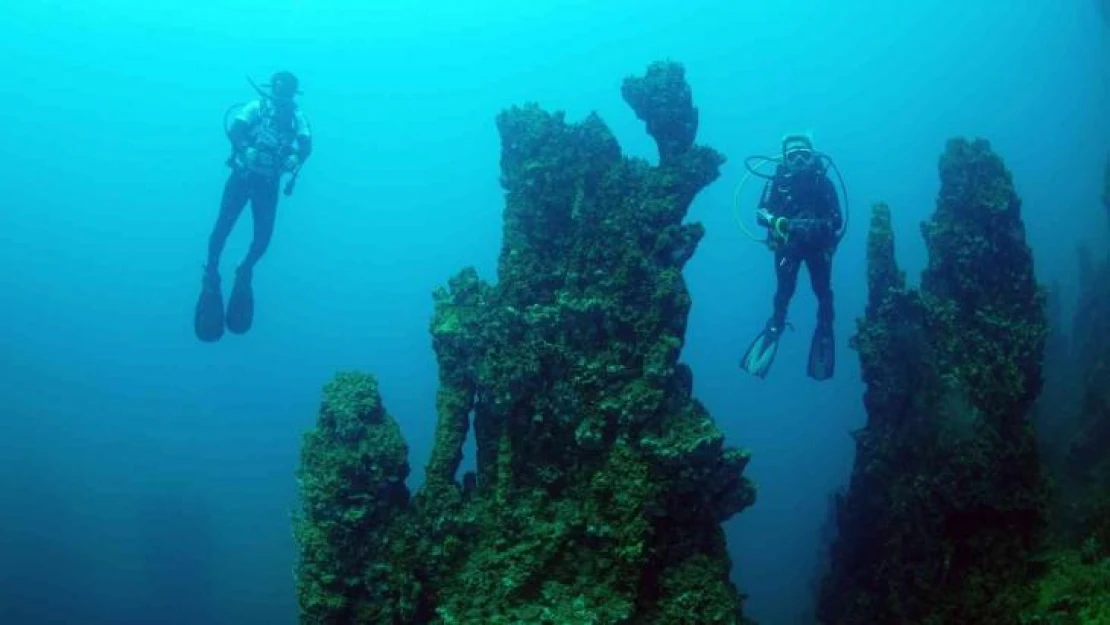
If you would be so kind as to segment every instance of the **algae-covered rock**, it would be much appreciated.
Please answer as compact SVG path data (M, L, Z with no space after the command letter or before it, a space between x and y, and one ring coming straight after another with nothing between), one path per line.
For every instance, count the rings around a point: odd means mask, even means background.
M316 428L304 436L298 477L302 506L295 520L294 532L301 555L296 571L298 597L303 623L364 623L391 622L395 609L389 588L396 583L399 572L391 569L387 528L407 510L409 494L404 481L408 475L407 448L396 422L383 408L375 378L359 373L341 373L326 385Z
M644 77L627 79L622 86L622 94L639 118L645 122L649 134L656 140L661 161L669 164L689 151L694 143L698 125L698 110L693 106L692 95L681 65L670 63L658 63L651 66Z
M716 178L724 157L710 148L693 144L698 119L681 65L658 62L643 77L626 78L622 92L660 145L660 165L623 156L616 138L596 114L575 124L532 103L507 109L496 117L501 139L501 180L505 190L504 230L496 284L484 283L473 269L465 269L434 293L435 311L430 327L439 367L438 422L426 483L407 506L364 533L387 536L391 549L346 553L331 545L319 545L313 561L340 558L345 571L390 571L349 588L352 597L379 596L390 620L356 621L339 612L333 622L506 624L743 623L742 596L729 580L730 563L721 523L754 502L755 487L743 474L750 454L728 446L704 406L692 396L692 371L678 361L691 301L681 272L704 232L700 224L682 223L695 194ZM476 438L476 471L458 478L463 443L469 434Z
M919 290L908 289L894 259L889 209L880 205L873 212L868 255L869 302L852 343L859 352L866 389L867 425L856 434L857 451L849 489L838 510L838 536L832 547L830 569L821 588L818 617L828 625L870 625L875 623L972 624L1017 623L1020 610L1029 603L1030 553L1038 546L1045 522L1046 492L1028 413L1041 388L1041 368L1046 332L1043 298L1034 278L1032 255L1024 237L1019 201L1007 169L985 141L951 140L940 160L941 188L933 217L922 226L930 257Z
M961 390L978 410L988 413L995 424L1024 427L1028 407L1039 393L1043 384L1041 368L1047 334L1044 297L1034 277L1033 257L1025 237L1020 198L1016 194L1010 174L986 141L952 140L942 158L940 169L942 187L933 218L922 226L930 262L922 276L922 290L939 306L955 305L953 317L935 313L933 317L950 325L932 333L943 342L941 365L949 379L958 380Z
M1035 603L1023 616L1022 625L1099 625L1110 622L1110 559L1086 557L1081 550L1055 552L1047 562L1048 571L1035 585Z

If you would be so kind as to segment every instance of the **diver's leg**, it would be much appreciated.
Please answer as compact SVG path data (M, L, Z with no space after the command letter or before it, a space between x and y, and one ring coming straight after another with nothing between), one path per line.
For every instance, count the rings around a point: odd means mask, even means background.
M776 252L775 257L775 269L777 286L774 298L774 310L764 329L759 333L741 357L740 368L762 379L767 376L774 361L780 337L784 329L788 304L795 290L799 265L799 259Z
M249 190L245 176L233 172L225 184L218 217L209 238L208 257L202 280L202 289L195 308L194 327L198 339L205 342L213 342L222 338L225 322L225 314L219 272L219 260L227 239L248 200Z
M817 320L819 326L827 327L832 325L834 317L834 307L833 292L831 288L831 273L832 251L827 249L818 249L810 253L806 259L807 268L810 275L811 284L817 300Z
M773 313L769 324L780 331L785 324L788 307L791 299L796 289L797 278L801 260L793 256L776 252L774 257L777 286L773 301Z
M248 178L237 172L233 172L225 184L218 217L209 238L207 266L207 273L217 273L219 260L229 235L242 212L250 196L250 188Z
M832 249L816 249L807 255L806 261L813 289L817 299L817 322L811 343L807 368L807 374L817 380L827 380L833 376L835 369L835 346L833 326L833 293L831 287L831 271Z
M275 222L278 187L278 182L255 177L252 184L251 200L254 229L252 242L247 254L237 271L235 283L230 296L226 318L228 331L238 334L243 334L251 328L253 322L254 302L251 281L254 266L265 252L270 242Z
M267 250L273 234L276 218L276 210L278 199L278 185L276 181L269 181L259 180L252 186L251 201L254 229L252 242L247 254L240 266L240 271L250 272Z

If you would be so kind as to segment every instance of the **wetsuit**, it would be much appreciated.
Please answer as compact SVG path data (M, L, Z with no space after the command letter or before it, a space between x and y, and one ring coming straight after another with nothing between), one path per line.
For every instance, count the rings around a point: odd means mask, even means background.
M312 150L309 126L302 112L294 105L283 111L267 100L257 100L244 105L234 118L229 134L235 152L228 163L233 169L225 184L218 217L209 239L207 269L211 273L217 273L219 259L227 239L249 200L251 206L254 230L251 246L239 269L248 274L267 249L274 229L281 174L285 172L290 156L295 156L298 168L308 157Z
M831 287L831 265L843 219L835 186L822 169L811 168L794 174L781 164L765 186L760 202L757 221L770 229L775 248L774 259L777 282L773 313L768 325L780 331L785 323L788 306L796 288L798 272L802 263L806 264L818 303L818 326L831 326L834 317L833 294Z

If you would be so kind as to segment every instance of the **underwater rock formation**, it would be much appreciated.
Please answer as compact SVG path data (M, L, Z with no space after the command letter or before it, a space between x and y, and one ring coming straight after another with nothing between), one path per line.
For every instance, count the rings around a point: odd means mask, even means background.
M1078 248L1080 294L1071 323L1069 348L1065 353L1045 362L1050 368L1045 390L1055 401L1044 401L1038 421L1038 434L1042 447L1067 453L1053 453L1047 466L1055 486L1049 540L1045 554L1041 559L1046 572L1035 587L1036 601L1024 616L1023 625L1090 625L1110 623L1110 514L1110 259L1096 260L1087 244ZM1110 202L1110 168L1106 171L1103 194L1104 203Z
M693 142L698 120L681 64L656 62L643 77L625 78L622 93L659 145L660 165L622 156L618 142L596 114L576 124L531 104L502 111L496 119L501 138L501 182L507 192L497 285L484 283L473 269L465 269L436 291L431 331L439 368L435 441L423 486L411 499L401 492L405 449L368 376L348 373L328 385L317 429L307 436L299 475L304 503L297 522L301 561L296 574L303 623L657 624L742 622L742 596L729 580L730 564L721 523L753 503L756 488L743 474L749 453L729 447L702 404L692 396L692 371L678 361L691 301L681 273L703 235L702 225L681 223L694 196L717 177L725 157ZM464 440L472 432L476 442L476 471L457 479Z
M1089 249L1083 247L1080 256L1080 295L1071 329L1073 340L1067 371L1073 381L1069 388L1075 396L1074 405L1066 405L1072 413L1059 415L1069 429L1066 463L1058 479L1065 487L1061 495L1068 508L1065 535L1073 544L1088 540L1096 541L1098 552L1110 556L1110 260L1095 262Z
M877 623L1014 624L1027 600L1030 552L1039 544L1045 521L1046 491L1028 413L1042 386L1041 362L1047 333L1043 297L1034 279L1032 254L1025 240L1020 202L1007 169L985 140L952 139L939 162L941 185L934 214L922 227L930 258L919 289L910 289L896 262L889 208L874 206L868 242L868 305L852 342L860 357L868 418L865 428L855 434L856 454L849 491L840 503L837 535L819 600L819 619L827 625L872 625Z
M394 595L411 581L396 579L399 572L391 567L370 566L366 564L391 560L398 545L391 543L392 525L408 506L409 493L404 481L408 475L407 448L396 422L383 408L375 378L352 372L339 374L325 386L316 428L304 436L297 481L303 505L293 527L301 556L297 571L297 590L303 623L391 623L395 604L407 599Z
M1053 510L1051 551L1044 558L1046 573L1036 586L1036 601L1023 622L1028 625L1091 625L1110 623L1110 522L1110 261L1085 269L1090 272L1084 282L1073 325L1073 349L1059 376L1071 380L1066 388L1075 398L1060 403L1049 417L1060 421L1039 433L1048 437L1044 444L1056 447L1063 441L1067 452L1064 462L1049 465L1056 488Z

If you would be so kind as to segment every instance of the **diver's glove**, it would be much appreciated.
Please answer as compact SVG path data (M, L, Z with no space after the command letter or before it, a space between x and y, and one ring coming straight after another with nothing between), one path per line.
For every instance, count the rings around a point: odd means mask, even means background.
M774 236L785 241L788 238L791 230L791 222L787 218L781 217L775 217L770 222L770 228Z
M284 171L291 172L295 171L300 165L300 160L298 156L293 154L286 158L283 167Z
M765 208L759 208L756 213L757 223L770 229L772 233L784 239L789 228L789 221L783 217L778 217Z
M767 208L761 208L756 211L756 221L758 225L769 227L771 226L774 220L774 216Z

